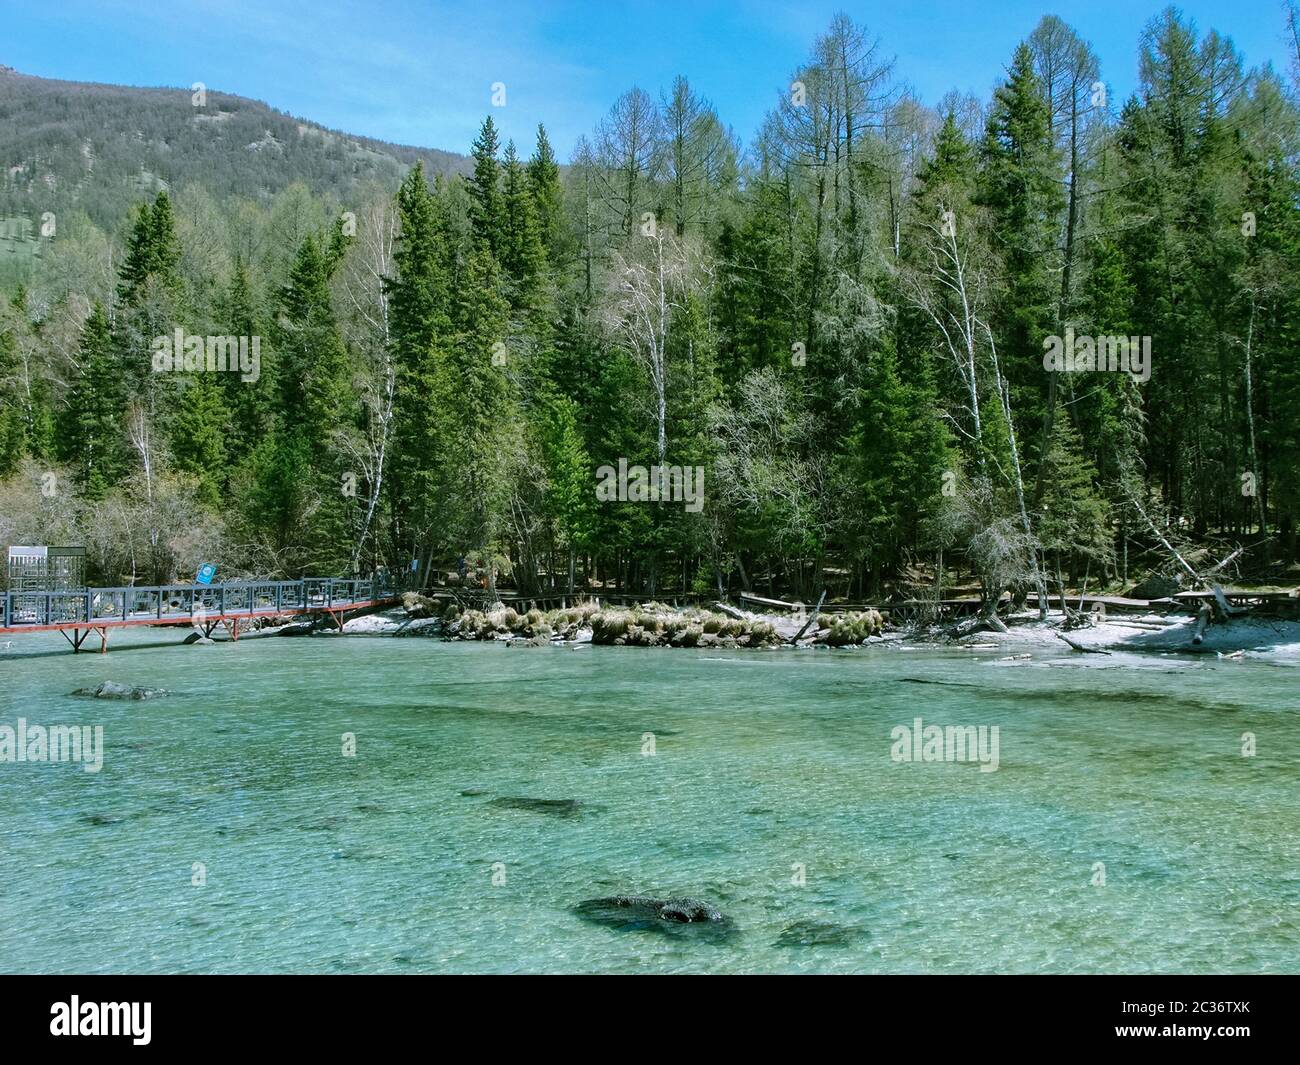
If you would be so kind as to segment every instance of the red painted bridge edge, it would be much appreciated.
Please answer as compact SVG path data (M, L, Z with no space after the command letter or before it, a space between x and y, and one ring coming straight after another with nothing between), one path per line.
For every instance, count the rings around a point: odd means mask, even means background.
M93 632L99 633L101 640L101 654L107 650L107 629L114 628L149 626L206 626L206 634L214 630L217 625L226 623L234 641L239 639L239 621L270 617L328 613L342 630L342 616L350 612L388 605L400 601L400 596L393 595L374 599L330 605L295 606L291 609L278 609L197 614L158 618L111 619L105 618L89 621L73 621L48 624L27 624L0 628L0 635L5 635L57 631L65 633L72 631L75 638L68 641L76 652L80 651L81 643Z

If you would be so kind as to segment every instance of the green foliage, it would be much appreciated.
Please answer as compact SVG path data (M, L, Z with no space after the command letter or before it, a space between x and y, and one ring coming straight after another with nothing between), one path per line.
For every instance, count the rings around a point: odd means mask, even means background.
M59 458L74 469L77 482L89 499L99 498L114 484L126 467L123 420L125 405L119 361L115 353L107 315L102 305L96 302L82 330L77 357L77 378L69 390L59 419L58 432Z
M469 182L471 197L470 217L476 242L486 247L499 262L505 251L504 217L501 183L501 166L498 159L499 141L493 119L489 116L484 120L472 149L474 167Z
M227 451L229 444L229 413L225 405L221 388L210 374L196 374L182 394L181 406L172 428L172 446L177 468L195 476L199 485L197 495L201 502L215 510L221 505L221 488L229 458Z
M1266 528L1294 555L1300 507L1300 210L1300 129L1293 92L1269 71L1245 71L1230 42L1168 10L1140 39L1140 88L1117 115L1087 102L1097 60L1067 25L1047 18L1015 53L989 104L950 96L938 112L894 94L862 29L838 15L798 71L809 99L777 104L744 157L716 112L680 77L660 96L627 91L562 170L542 125L527 163L486 118L466 159L343 137L214 92L201 109L180 93L76 87L0 74L0 141L18 153L0 192L0 216L24 221L0 280L0 478L30 478L33 464L65 463L80 496L153 524L148 568L173 567L158 508L181 500L213 516L228 564L270 576L379 563L429 579L464 556L533 593L586 581L637 590L757 588L876 596L909 581L918 553L940 550L974 568L990 596L1059 566L1107 576L1132 492L1156 497L1197 532ZM150 345L175 331L260 338L261 376L151 373ZM1043 338L1064 332L1153 338L1150 381L1110 372L1046 374ZM667 464L705 470L704 508L595 498L597 467L658 462ZM46 195L60 222L56 237L31 237ZM1248 471L1259 494L1238 490Z

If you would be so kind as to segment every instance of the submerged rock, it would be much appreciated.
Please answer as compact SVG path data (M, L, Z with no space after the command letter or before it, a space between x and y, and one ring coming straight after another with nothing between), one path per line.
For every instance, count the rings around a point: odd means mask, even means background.
M134 687L125 686L112 681L105 681L94 687L81 688L71 692L73 696L127 700L141 700L169 695L169 691L165 689Z
M622 931L651 930L674 934L690 929L702 933L723 936L735 931L734 923L710 903L693 897L675 897L664 899L635 895L619 895L586 900L576 905L572 911L582 919Z
M847 946L867 936L867 929L851 926L842 926L831 923L812 920L799 920L786 927L773 945L783 947L808 946Z
M576 817L584 805L577 799L543 799L527 797L500 797L492 800L488 805L501 808L521 810L561 817Z
M125 820L124 816L99 813L84 813L79 816L82 822L93 826L100 827L109 826L119 824Z

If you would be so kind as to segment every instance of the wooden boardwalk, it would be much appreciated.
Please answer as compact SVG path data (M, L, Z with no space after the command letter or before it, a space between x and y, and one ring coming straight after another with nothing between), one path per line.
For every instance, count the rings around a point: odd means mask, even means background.
M92 587L58 592L6 592L0 595L0 636L59 630L76 653L92 632L100 636L100 653L106 652L109 629L137 626L188 625L208 636L220 625L225 625L233 640L238 640L241 621L290 614L328 613L341 630L345 613L395 602L399 593L376 579L344 580L329 578L307 578L295 581L250 582L201 585L137 586L105 588Z

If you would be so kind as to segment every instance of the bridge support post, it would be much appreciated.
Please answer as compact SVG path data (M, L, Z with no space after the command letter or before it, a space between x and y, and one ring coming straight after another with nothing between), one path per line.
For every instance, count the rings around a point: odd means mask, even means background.
M70 639L66 630L59 630L64 637L70 644L73 647L74 653L79 653L82 643L88 638L92 630L88 628L83 631L79 628L72 629L72 636Z
M231 618L225 620L225 624L231 637L232 642L237 642L239 638L239 618Z
M102 626L97 629L99 633L101 641L100 653L105 654L107 649L108 637L108 631L107 626ZM86 634L89 635L89 630Z

